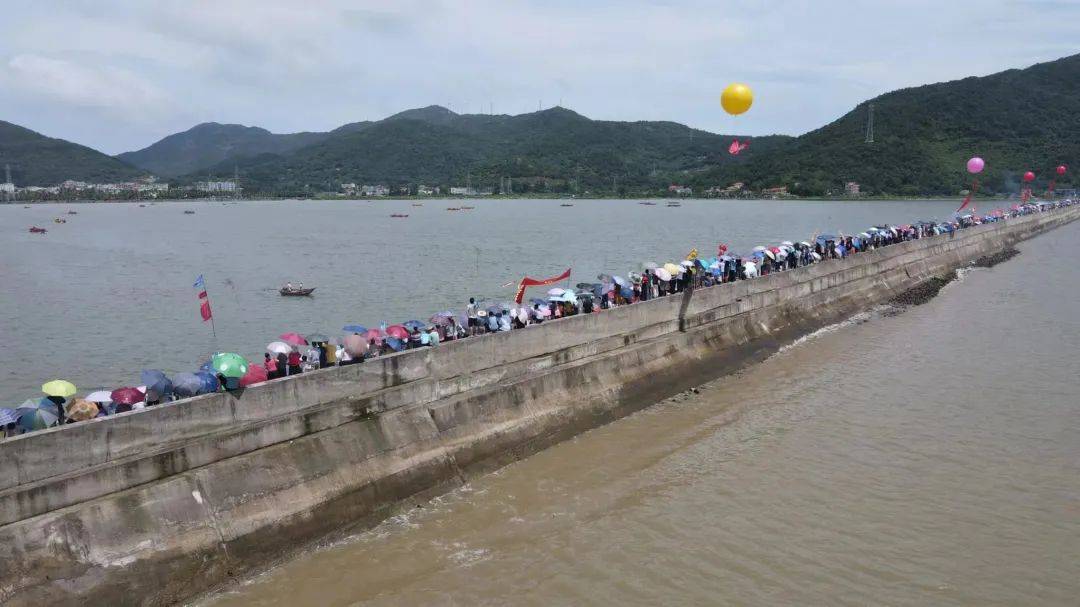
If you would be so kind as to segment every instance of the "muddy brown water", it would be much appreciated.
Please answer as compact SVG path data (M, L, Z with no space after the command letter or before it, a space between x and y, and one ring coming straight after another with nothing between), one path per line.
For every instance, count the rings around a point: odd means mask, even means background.
M298 558L201 602L211 606L574 605L1075 605L1080 594L1080 364L1080 269L1080 224L1072 224L1019 245L1020 255L994 267L966 270L922 306L880 307L813 334L755 366L558 445L367 530Z

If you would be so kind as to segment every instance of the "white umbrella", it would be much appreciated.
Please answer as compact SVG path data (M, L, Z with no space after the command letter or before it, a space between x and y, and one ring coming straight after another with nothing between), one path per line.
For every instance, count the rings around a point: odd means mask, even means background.
M654 270L658 268L660 266L654 262L648 262L644 264L644 269L650 270Z
M775 259L775 255L773 252L766 249L762 252L771 259Z
M811 252L812 255L816 261L820 261L822 258L822 257L819 253L815 252Z
M684 260L679 264L683 267L693 267L694 263L693 261L688 260Z
M111 392L104 390L98 390L84 397L84 400L97 403L108 403L112 401Z
M790 241L784 241L781 243L779 243L783 246L787 246L789 247L794 246L794 243Z
M767 248L763 246L755 246L752 251L755 252L766 252Z
M800 244L807 247L811 247L814 246L810 243L806 241L802 241Z
M623 287L627 286L627 280L619 276L614 276L613 278L613 282L617 285L621 287Z
M276 341L266 345L266 350L271 353L278 354L288 354L292 352L293 348L292 346L284 342Z
M671 274L663 268L657 268L654 272L657 278L663 281L670 281L672 278Z
M551 296L558 296L562 295L565 291L564 289L560 288L553 288L548 291L548 295Z

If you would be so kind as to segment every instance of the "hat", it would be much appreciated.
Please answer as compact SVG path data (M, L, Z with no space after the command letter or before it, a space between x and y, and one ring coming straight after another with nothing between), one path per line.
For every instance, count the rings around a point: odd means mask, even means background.
M487 311L485 310L480 310L477 312L477 316L480 317L484 317L488 315Z

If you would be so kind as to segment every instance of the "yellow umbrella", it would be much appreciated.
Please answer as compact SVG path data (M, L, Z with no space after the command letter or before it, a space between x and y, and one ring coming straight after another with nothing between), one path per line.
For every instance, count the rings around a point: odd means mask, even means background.
M65 406L65 410L67 418L76 421L86 421L94 418L99 414L99 409L97 405L89 401L82 399L78 399L69 405Z
M664 268L667 272L673 276L680 274L682 270L680 266L669 262L664 264Z
M63 380L52 380L42 385L42 390L45 395L67 398L75 394L77 390L75 385L70 382Z

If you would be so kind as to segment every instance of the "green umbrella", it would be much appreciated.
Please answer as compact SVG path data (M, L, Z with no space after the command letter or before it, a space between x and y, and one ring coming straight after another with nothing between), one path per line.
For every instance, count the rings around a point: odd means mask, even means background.
M211 365L214 371L228 378L241 378L248 372L248 363L246 359L239 354L231 353L218 353L213 356L211 360Z
M42 392L48 396L53 396L67 398L73 396L76 392L76 386L70 382L63 380L52 380L42 385Z
M319 333L313 333L305 336L309 343L326 343L329 341L329 337L323 334Z

